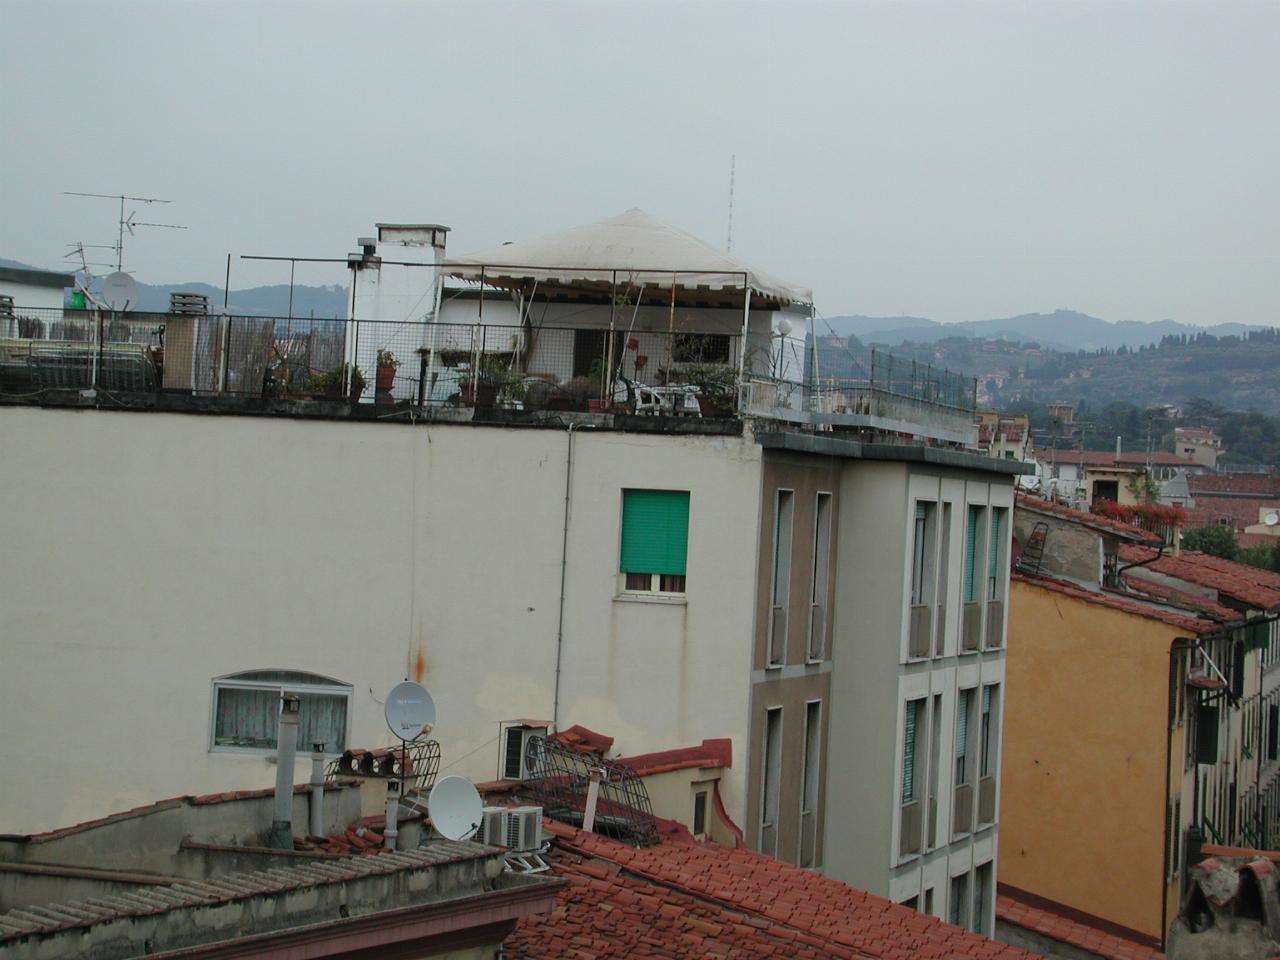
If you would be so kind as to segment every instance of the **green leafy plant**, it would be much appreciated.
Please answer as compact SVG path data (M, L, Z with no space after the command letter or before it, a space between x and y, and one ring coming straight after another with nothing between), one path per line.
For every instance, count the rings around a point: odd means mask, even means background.
M349 376L350 380L349 395L353 400L359 398L364 392L367 382L358 366L344 363L327 371L310 374L303 383L303 392L334 398L341 398Z
M1215 525L1205 525L1190 528L1182 533L1182 549L1202 552L1230 560L1236 560L1239 555L1239 548L1232 530L1227 527Z

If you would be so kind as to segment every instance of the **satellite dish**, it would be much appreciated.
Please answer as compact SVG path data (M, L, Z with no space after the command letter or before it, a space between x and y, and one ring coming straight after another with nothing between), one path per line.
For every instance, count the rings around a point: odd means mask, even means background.
M446 838L453 840L463 840L471 838L478 830L483 814L483 804L479 793L470 781L460 776L448 776L438 781L432 789L428 798L428 815L436 831Z
M114 310L124 310L130 307L136 307L139 295L139 288L137 282L125 272L113 272L104 278L100 298L105 305Z
M791 322L786 317L779 317L774 324L774 329L777 335L781 337L786 337L792 332L793 326Z
M401 740L412 741L428 737L437 718L434 702L428 691L421 685L412 681L404 681L392 688L387 697L384 710L387 725L394 736Z
M1280 513L1272 512L1266 515L1263 521L1266 526L1274 526L1280 523Z

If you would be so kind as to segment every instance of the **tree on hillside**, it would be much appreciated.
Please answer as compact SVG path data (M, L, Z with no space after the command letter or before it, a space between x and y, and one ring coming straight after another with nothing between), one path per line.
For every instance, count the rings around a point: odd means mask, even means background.
M1203 525L1186 529L1182 535L1182 548L1189 550L1198 551L1231 560L1236 560L1240 554L1233 531L1226 527L1215 525Z

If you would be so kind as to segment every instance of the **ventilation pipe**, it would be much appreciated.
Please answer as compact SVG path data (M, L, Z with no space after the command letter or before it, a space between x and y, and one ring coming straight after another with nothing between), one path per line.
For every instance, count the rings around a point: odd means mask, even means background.
M583 831L589 833L594 832L594 823L596 816L602 773L601 769L597 768L591 771L590 778L585 804L583 823Z
M397 845L398 827L399 795L400 783L396 780L387 780L387 794L385 811L384 842L388 849L395 850Z
M1116 435L1115 465L1119 466L1121 460L1122 448L1122 439L1121 435Z
M269 846L279 849L293 850L292 814L293 806L293 782L300 707L300 698L286 694L281 699L277 738L277 766L273 820L269 837Z
M310 804L310 835L315 836L324 836L323 803L324 783L325 779L324 764L324 742L317 742L313 744L312 760Z

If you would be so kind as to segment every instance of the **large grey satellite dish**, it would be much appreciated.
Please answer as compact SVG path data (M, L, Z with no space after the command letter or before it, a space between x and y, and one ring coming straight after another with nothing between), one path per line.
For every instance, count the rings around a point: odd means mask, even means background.
M483 814L483 804L479 793L470 781L460 776L449 776L438 781L432 789L428 798L428 814L435 830L449 840L465 840L474 836L479 827Z
M139 295L139 288L137 282L125 272L115 272L105 277L100 295L100 300L113 310L124 310L130 307L136 307Z
M427 737L433 728L436 718L436 711L432 697L422 685L412 681L405 681L396 685L388 694L384 710L387 725L394 736L401 740L412 741Z

